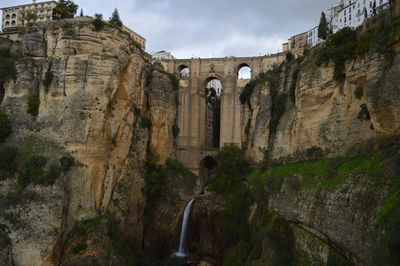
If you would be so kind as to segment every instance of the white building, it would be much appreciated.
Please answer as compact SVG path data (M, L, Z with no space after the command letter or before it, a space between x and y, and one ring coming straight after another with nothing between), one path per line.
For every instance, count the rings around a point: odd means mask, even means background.
M363 24L365 20L366 20L374 16L374 12L373 7L375 1L376 5L376 15L389 7L389 0L342 0L340 4L344 5L338 10L334 10L337 12L333 17L338 19L337 27L333 27L333 32L335 33L339 30L345 27L349 27L356 28Z
M151 54L152 58L157 60L168 59L174 59L174 56L170 53L163 50L164 51L159 51Z
M25 19L28 13L37 15L38 19L37 18L36 22L43 22L51 20L53 15L53 10L58 2L53 1L49 1L37 3L33 0L32 4L18 5L20 6L5 7L1 8L3 14L2 17L2 32L5 33L13 32L17 31L19 27L25 26L28 21Z
M318 35L318 25L307 32L307 37L308 37L307 41L310 46L313 47L318 44L324 41L324 40L319 38Z

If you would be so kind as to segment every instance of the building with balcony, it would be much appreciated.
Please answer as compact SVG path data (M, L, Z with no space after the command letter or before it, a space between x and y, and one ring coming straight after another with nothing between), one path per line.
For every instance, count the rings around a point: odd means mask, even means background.
M3 34L13 33L18 31L19 28L24 26L31 21L28 21L29 14L33 14L37 16L37 20L34 22L43 22L47 21L52 20L53 10L58 3L55 1L49 1L37 3L33 0L34 1L30 4L21 5L17 6L5 7L1 8L3 14L2 17L2 30Z

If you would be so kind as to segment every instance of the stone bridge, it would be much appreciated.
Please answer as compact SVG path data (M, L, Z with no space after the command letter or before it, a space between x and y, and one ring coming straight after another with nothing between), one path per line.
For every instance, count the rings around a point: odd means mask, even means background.
M205 127L206 109L205 88L209 81L216 79L220 81L222 85L220 116L219 147L232 143L241 146L242 123L241 122L241 106L239 97L244 87L250 80L250 79L238 79L238 72L243 67L250 67L252 80L260 73L270 70L274 64L279 64L286 58L284 53L269 56L251 57L233 57L200 59L202 58L160 60L165 70L180 77L178 125L180 129L179 135L177 138L177 157L187 167L198 174L203 159L212 155L215 153L204 151L210 150L206 145L206 131ZM187 70L183 74L182 70Z

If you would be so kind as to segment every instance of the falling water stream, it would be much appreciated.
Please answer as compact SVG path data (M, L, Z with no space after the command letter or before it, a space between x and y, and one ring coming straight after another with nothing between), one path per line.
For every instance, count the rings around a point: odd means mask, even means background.
M187 257L188 255L187 240L188 222L191 210L191 209L194 199L192 199L186 206L184 213L182 224L180 239L179 250L173 254L173 256L178 257Z

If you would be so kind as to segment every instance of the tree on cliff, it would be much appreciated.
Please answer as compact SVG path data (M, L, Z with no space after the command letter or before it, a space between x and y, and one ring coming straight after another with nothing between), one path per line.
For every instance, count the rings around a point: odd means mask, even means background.
M325 14L326 13L322 12L318 29L318 38L326 40L328 32L328 26Z
M114 25L120 27L123 25L122 20L121 22L120 17L117 9L115 8L110 19L109 23Z
M59 1L54 9L53 14L53 19L60 19L69 18L73 18L77 11L78 7L73 1L69 0L59 0Z

